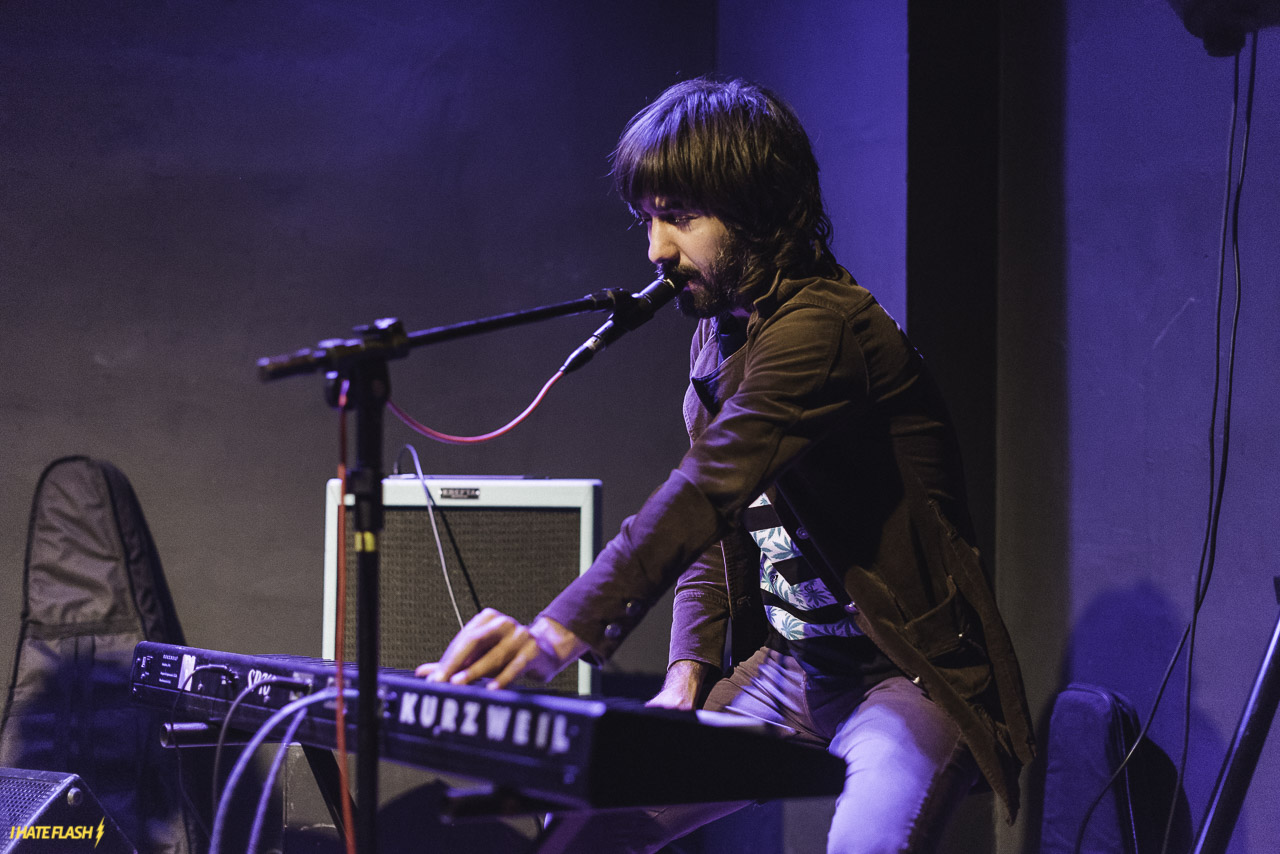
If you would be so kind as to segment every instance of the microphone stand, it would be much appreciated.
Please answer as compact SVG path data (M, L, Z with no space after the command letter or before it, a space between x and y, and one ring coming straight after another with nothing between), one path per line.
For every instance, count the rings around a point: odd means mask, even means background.
M377 835L379 733L382 710L378 691L380 619L379 598L380 581L378 541L383 527L383 417L390 394L388 361L405 357L411 348L563 316L603 310L629 311L636 300L630 292L610 288L575 300L406 334L400 321L390 318L354 328L360 338L322 340L316 347L257 360L259 377L263 382L326 370L326 399L336 408L342 383L348 383L347 406L356 412L356 464L347 474L348 491L354 497L354 535L357 558L357 791L356 842L360 854L377 854Z
M1278 618L1270 640L1213 791L1194 850L1195 854L1218 854L1225 851L1231 838L1250 783L1280 701L1280 618ZM1280 599L1280 578L1276 578L1277 598Z

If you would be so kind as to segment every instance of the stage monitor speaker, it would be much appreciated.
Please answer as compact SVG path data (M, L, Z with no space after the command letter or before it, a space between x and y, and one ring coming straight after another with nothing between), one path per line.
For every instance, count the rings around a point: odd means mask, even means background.
M384 529L380 541L380 662L383 667L410 668L439 657L459 628L458 614L465 623L483 607L492 607L527 623L558 593L589 566L600 546L600 481L580 479L531 479L511 477L429 477L422 480L413 475L388 477L383 481ZM346 506L347 593L343 660L352 661L356 658L356 572L351 495L342 503L339 480L327 483L323 656L333 658L336 652L337 522L339 505ZM565 670L549 687L567 693L592 693L591 670L586 664ZM433 515L448 573L443 572L432 524Z
M0 768L0 854L34 854L38 852L63 852L69 854L82 851L86 854L136 854L136 850L79 777L73 773Z

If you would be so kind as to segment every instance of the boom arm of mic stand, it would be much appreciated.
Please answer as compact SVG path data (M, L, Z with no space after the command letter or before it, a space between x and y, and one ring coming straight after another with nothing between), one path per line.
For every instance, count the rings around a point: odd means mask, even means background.
M404 357L408 350L421 346L569 315L616 309L632 297L631 293L618 289L606 289L574 300L405 334L395 319L380 319L370 326L356 327L362 337L354 339L325 339L312 348L303 348L292 353L260 358L257 363L259 377L263 382L325 370L340 370L342 366L357 360L372 357L387 360Z

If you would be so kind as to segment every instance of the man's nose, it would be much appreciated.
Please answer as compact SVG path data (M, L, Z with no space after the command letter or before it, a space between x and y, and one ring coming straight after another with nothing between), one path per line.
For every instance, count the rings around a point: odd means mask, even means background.
M649 246L648 258L650 262L656 265L679 261L679 250L671 239L670 225L659 220L655 219L650 221L648 230Z

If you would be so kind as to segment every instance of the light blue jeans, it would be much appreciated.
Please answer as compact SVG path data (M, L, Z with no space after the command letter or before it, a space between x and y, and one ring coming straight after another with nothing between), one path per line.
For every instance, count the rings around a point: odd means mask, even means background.
M837 801L828 839L827 854L887 854L891 852L930 852L936 848L948 819L979 776L957 726L915 684L901 676L890 677L864 692L858 682L844 679L816 679L805 672L793 657L763 648L713 687L704 708L739 713L793 729L798 740L821 745L848 763L844 788ZM611 812L592 816L568 816L552 821L539 852L652 852L707 823L746 806L748 802L677 805L650 811Z

